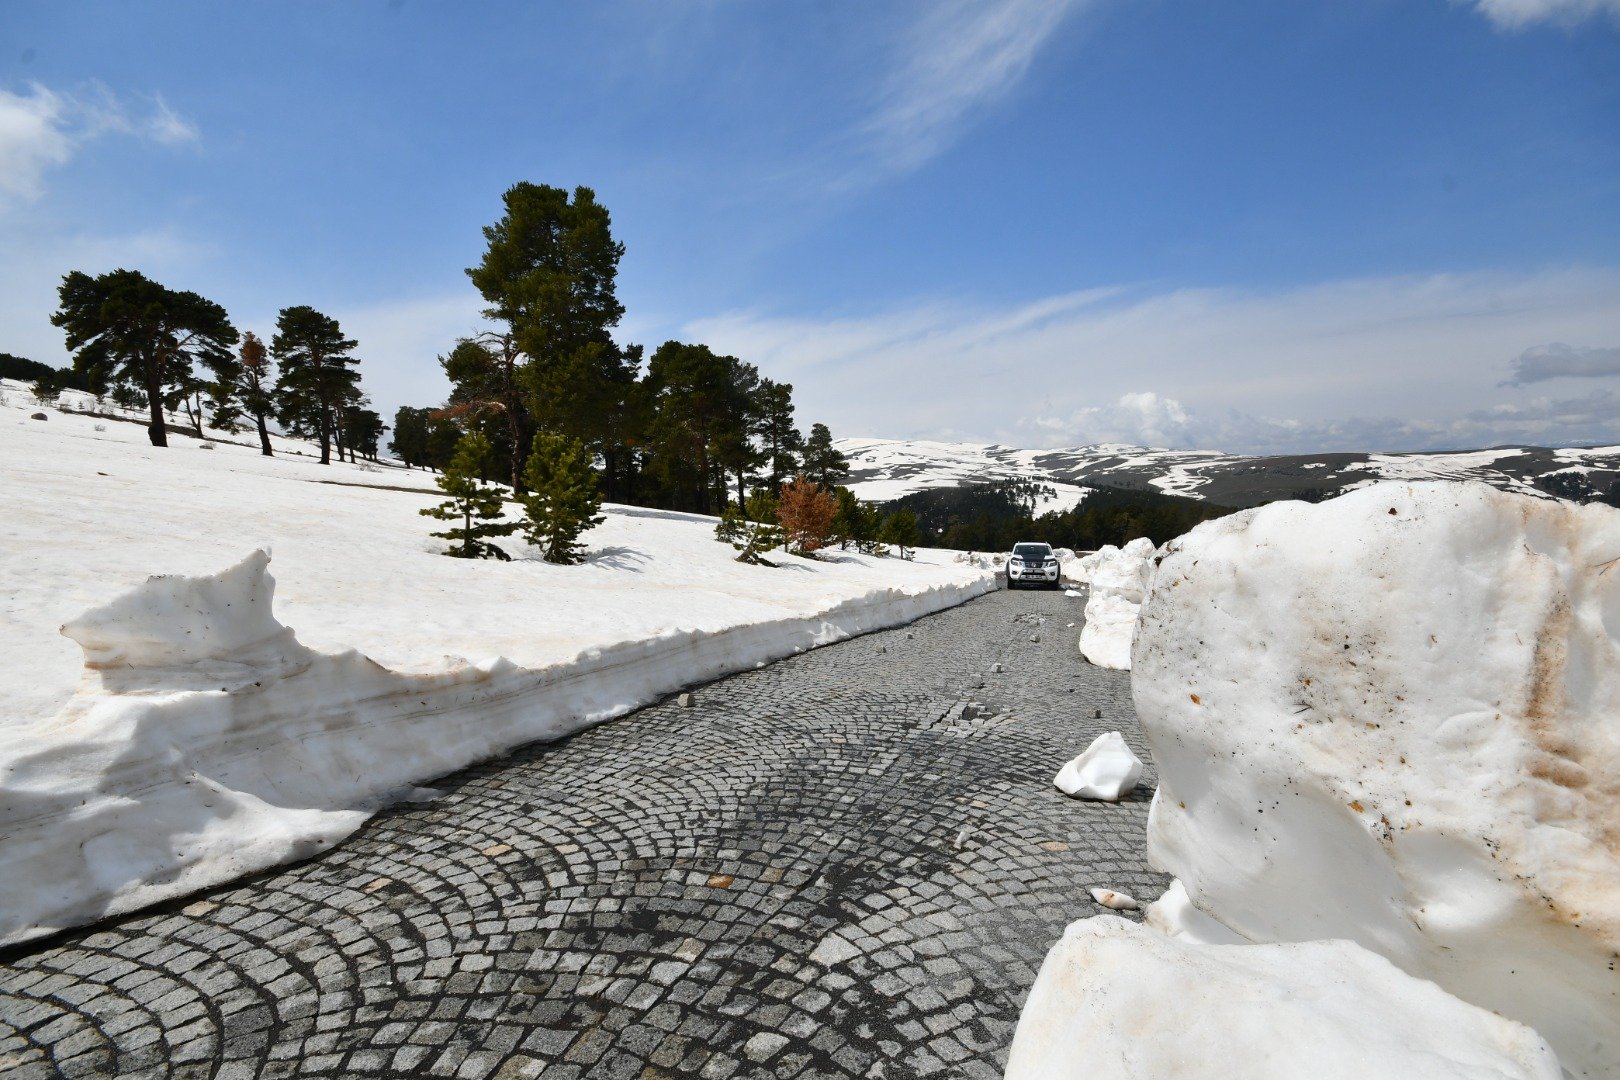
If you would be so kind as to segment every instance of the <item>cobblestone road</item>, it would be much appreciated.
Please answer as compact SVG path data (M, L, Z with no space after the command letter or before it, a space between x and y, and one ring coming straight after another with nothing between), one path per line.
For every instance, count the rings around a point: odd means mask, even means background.
M1100 884L1154 898L1166 882L1142 860L1150 772L1135 797L1116 806L1067 800L1049 784L1058 766L1099 732L1119 728L1142 754L1125 675L1083 665L1075 649L1082 602L1056 593L998 593L900 629L856 639L696 689L692 708L671 702L440 781L443 799L381 814L344 845L299 865L0 957L0 1070L16 1077L105 1074L166 1076L433 1075L468 1077L999 1077L1021 1003L1045 952L1070 919L1095 912L1085 889Z

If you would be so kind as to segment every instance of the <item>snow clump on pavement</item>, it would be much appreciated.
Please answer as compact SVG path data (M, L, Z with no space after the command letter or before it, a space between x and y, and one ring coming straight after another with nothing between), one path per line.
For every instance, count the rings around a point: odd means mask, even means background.
M1098 735L1081 754L1064 764L1054 779L1055 786L1070 796L1107 801L1117 801L1135 788L1143 770L1143 763L1129 747L1119 731Z
M1006 1080L1083 1080L1098 1076L1223 1080L1237 1075L1249 1080L1358 1080L1370 1076L1520 1080L1558 1080L1561 1071L1554 1053L1532 1029L1458 1000L1350 941L1228 946L1184 943L1117 916L1102 915L1073 922L1047 956L1021 1016L1005 1073Z
M1131 645L1141 605L1151 585L1156 565L1157 551L1150 539L1138 537L1121 548L1106 546L1080 560L1073 571L1075 577L1091 584L1078 648L1087 661L1097 666L1118 670L1129 670L1131 666Z
M1319 505L1279 503L1204 524L1170 545L1142 614L1134 650L1134 699L1161 781L1149 818L1149 860L1180 879L1191 905L1253 942L1341 938L1358 943L1462 999L1537 1029L1575 1076L1620 1078L1620 557L1620 511L1500 492L1482 485L1391 483L1364 489ZM1436 1045L1450 1045L1454 1025L1427 1007L1406 1010ZM1316 1029L1279 1021L1268 1013L1269 1032ZM1209 986L1201 976L1183 984L1187 993Z

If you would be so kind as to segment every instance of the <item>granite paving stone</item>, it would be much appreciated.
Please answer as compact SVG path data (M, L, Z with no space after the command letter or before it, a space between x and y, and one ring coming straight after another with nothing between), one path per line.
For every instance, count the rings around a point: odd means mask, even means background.
M1075 649L1084 600L1060 594L1000 591L905 627L839 643L694 689L689 708L671 699L558 742L531 746L432 783L442 797L381 812L349 840L309 860L144 912L0 953L0 1072L10 1077L125 1075L174 1076L745 1077L998 1077L1029 983L1068 921L1098 913L1086 890L1105 885L1151 901L1168 882L1145 864L1143 832L1155 775L1118 805L1069 800L1050 784L1059 766L1104 731L1117 730L1146 759L1125 674L1087 666Z

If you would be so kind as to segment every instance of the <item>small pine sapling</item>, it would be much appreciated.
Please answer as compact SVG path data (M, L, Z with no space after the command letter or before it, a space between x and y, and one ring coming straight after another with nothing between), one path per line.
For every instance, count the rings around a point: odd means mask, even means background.
M775 523L776 502L766 490L758 490L750 497L744 509L727 504L716 527L716 537L729 544L740 553L736 561L763 566L776 566L765 558L766 554L785 543L784 534Z
M911 510L901 509L893 512L883 521L879 539L898 548L900 557L909 561L914 555L914 549L920 539L916 515Z
M483 484L479 477L491 454L490 442L479 432L469 432L458 441L454 457L435 481L448 498L444 503L418 511L425 516L461 524L431 535L453 542L448 555L461 558L494 558L509 562L510 556L493 544L486 542L486 538L509 535L518 529L518 524L503 521L504 499L499 489Z
M605 520L597 514L602 498L584 446L577 439L542 432L536 434L523 474L528 493L521 498L526 511L522 529L527 541L540 550L544 559L550 563L573 564L580 561L585 547L577 542L580 534Z
M826 544L833 534L834 521L838 513L838 502L832 493L801 473L782 488L778 507L778 519L782 526L789 548L802 556L813 557L815 552Z

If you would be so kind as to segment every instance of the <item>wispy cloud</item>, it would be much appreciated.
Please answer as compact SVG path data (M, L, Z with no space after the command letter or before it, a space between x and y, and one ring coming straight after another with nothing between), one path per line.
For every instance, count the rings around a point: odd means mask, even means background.
M1089 0L950 0L928 7L924 16L903 36L893 70L881 86L875 109L859 131L867 155L885 172L898 172L913 169L950 146L968 125L996 103L1006 98L1026 76L1036 55L1066 18Z
M1620 0L1463 0L1503 29L1517 29L1539 22L1570 25L1605 14L1620 20Z
M1582 378L1620 376L1620 347L1608 348L1576 347L1561 343L1552 343L1527 349L1514 360L1512 374L1503 382L1503 386L1520 386L1556 378L1571 377Z
M1354 279L1288 289L1105 289L1065 294L994 310L940 300L871 313L817 318L735 313L692 323L683 333L760 365L769 375L794 383L803 418L828 422L838 434L993 441L1041 446L1118 441L1249 452L1287 452L1330 449L1412 449L1453 446L1496 431L1542 431L1547 438L1585 439L1597 420L1500 413L1488 421L1470 414L1532 406L1501 383L1516 355L1536 341L1620 339L1620 270L1574 269L1517 275L1471 274ZM1610 415L1607 433L1592 437L1620 439L1620 415Z
M171 147L197 141L200 136L196 126L175 112L160 96L153 96L140 106L131 106L97 83L78 93L57 92L36 83L20 94L0 89L0 201L32 201L43 195L45 174L68 163L83 144L109 134L129 136Z
M1173 398L1150 391L1134 391L1107 405L1084 408L1067 417L1037 419L1026 423L1031 432L1058 436L1063 444L1123 443L1137 446L1186 449L1223 448L1251 454L1289 454L1334 451L1393 451L1479 448L1510 444L1565 446L1614 442L1617 430L1616 417L1620 412L1620 394L1608 389L1599 393L1560 399L1542 397L1449 416L1349 416L1327 420L1305 421L1257 415L1236 410L1205 415Z

